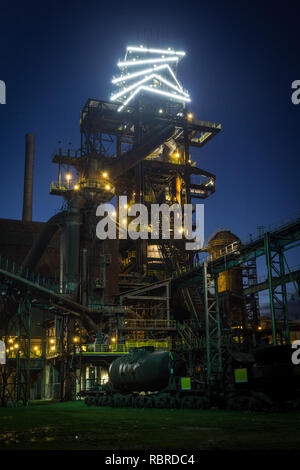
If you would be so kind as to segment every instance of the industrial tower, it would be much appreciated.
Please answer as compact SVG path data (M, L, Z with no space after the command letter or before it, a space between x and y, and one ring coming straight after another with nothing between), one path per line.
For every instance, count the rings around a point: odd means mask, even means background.
M4 368L0 389L3 402L8 399L28 401L31 383L39 383L43 396L67 399L74 398L81 389L107 378L107 368L114 358L127 353L132 347L152 345L159 349L182 350L192 373L203 374L211 381L222 372L222 343L255 332L259 321L257 299L256 257L274 250L277 234L261 238L244 247L240 240L228 231L219 231L210 238L208 246L193 252L185 249L185 237L176 237L176 222L172 213L170 219L170 237L153 239L151 221L147 225L148 237L135 239L123 236L132 219L128 211L135 204L143 204L151 211L152 204L185 205L208 197L215 192L215 175L198 167L192 156L193 148L202 147L221 131L221 124L197 120L189 110L190 96L178 80L177 69L185 54L181 51L128 45L124 59L117 63L119 72L112 80L114 90L109 101L88 99L81 112L80 122L81 144L77 151L57 149L52 161L58 165L58 179L50 184L50 194L63 197L63 208L45 224L33 227L32 216L33 136L27 137L26 170L22 227L30 241L13 262L0 260L0 272L3 282L1 305L1 336L8 345L8 367ZM101 219L96 210L102 203L113 203L118 236L114 239L100 239L97 235L97 225ZM297 221L286 230L285 243L290 244L299 234ZM284 287L282 287L282 302L285 319L285 341L289 336ZM272 318L273 341L277 339L276 314ZM278 283L270 279L272 296ZM207 258L200 260L204 249L208 252ZM242 285L243 277L248 279L248 287Z

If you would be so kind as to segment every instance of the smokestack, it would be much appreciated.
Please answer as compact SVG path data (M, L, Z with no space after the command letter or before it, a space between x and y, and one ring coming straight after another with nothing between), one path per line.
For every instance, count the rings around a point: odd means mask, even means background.
M25 148L25 163L24 186L23 207L22 222L32 222L32 212L33 190L33 179L34 157L35 141L34 134L26 134L25 143L26 141Z

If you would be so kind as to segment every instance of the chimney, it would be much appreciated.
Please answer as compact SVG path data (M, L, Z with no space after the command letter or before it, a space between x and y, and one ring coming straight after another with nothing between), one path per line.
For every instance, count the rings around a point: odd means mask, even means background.
M35 141L34 134L26 134L25 143L26 141L25 148L25 163L24 186L23 207L22 222L32 222L32 212L33 190L33 179L34 157Z

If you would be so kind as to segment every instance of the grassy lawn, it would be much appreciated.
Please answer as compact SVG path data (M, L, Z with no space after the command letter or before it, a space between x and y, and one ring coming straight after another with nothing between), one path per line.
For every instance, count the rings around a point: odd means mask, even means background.
M69 449L140 450L163 449L186 449L213 450L217 449L294 450L300 449L300 413L268 414L249 412L214 410L166 410L88 407L82 402L54 403L39 403L35 403L26 408L0 408L0 449L38 449L48 450Z

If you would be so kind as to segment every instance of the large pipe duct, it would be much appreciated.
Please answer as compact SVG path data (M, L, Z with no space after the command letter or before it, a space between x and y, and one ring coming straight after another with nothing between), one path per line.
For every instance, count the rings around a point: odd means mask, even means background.
M162 145L163 143L173 135L175 129L172 124L162 128L161 124L154 127L143 136L141 143L134 145L133 148L121 156L116 158L112 165L111 172L112 181L117 178L123 174L128 170L146 158L146 156Z
M34 270L40 259L47 247L51 239L54 235L57 230L65 223L66 213L64 212L60 212L48 220L39 236L33 245L22 264L21 269L21 275L25 274L26 270L30 271L29 272Z
M87 248L83 248L81 252L81 303L86 306L88 303L88 290L87 285L88 271L88 252Z
M63 211L50 218L46 224L31 248L21 266L21 275L25 274L27 270L30 272L34 270L46 249L50 241L58 229L63 227L63 231L62 256L60 269L63 277L60 281L61 291L65 288L76 296L79 284L79 254L80 232L80 210L77 201L73 201L68 211Z
M79 284L80 281L79 276L80 236L80 226L81 224L80 209L77 199L71 201L68 211L65 226L65 273L64 277L66 288L72 295L77 296Z
M24 184L23 206L22 221L25 222L32 222L32 212L33 190L33 177L34 161L35 139L34 134L27 133L25 140L25 161Z

